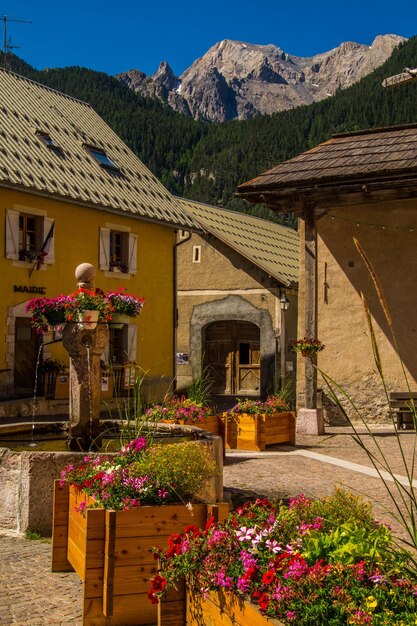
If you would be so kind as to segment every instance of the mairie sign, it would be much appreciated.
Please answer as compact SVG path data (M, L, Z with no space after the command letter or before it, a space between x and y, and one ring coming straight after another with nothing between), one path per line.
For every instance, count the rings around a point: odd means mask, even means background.
M13 291L16 292L32 294L38 294L42 295L46 294L46 287L37 286L15 285L14 284Z

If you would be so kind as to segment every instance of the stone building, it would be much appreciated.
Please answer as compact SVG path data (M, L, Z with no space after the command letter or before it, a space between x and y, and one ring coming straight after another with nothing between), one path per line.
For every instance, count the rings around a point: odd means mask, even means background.
M381 359L388 392L407 392L407 384L397 352L397 346L412 391L417 390L417 254L417 125L373 130L336 136L315 148L277 166L238 188L238 195L250 202L265 202L269 208L279 212L293 211L299 216L300 248L299 335L318 337L326 346L318 356L318 366L348 393L368 420L381 418L388 413L388 403L376 370L362 295L368 304ZM314 361L300 359L298 370L298 407L317 408ZM384 311L367 267L353 240L358 240L373 267L384 294L392 320L392 326ZM328 418L337 413L327 400ZM327 391L319 375L318 385Z
M43 357L65 361L67 357L60 343L49 344L54 338L51 333L43 337L32 331L26 307L27 301L38 295L54 297L71 292L75 287L74 270L80 262L89 262L97 268L96 286L106 291L126 287L127 291L145 297L142 316L120 329L111 329L109 361L117 367L128 361L135 361L145 370L149 386L161 386L161 394L172 383L175 365L174 351L175 279L174 248L177 228L194 229L193 221L161 184L89 105L5 70L0 69L0 239L2 243L0 266L2 293L0 304L0 398L33 395L35 368L40 346L44 344Z
M186 387L201 371L202 364L210 364L215 380L215 393L223 396L264 396L273 389L280 376L288 380L294 376L294 354L288 350L289 341L296 336L298 257L298 236L295 231L277 224L247 215L187 200L179 201L203 230L202 234L179 231L177 243L178 318L177 337L177 384L179 389ZM289 300L288 311L281 310L280 298ZM283 322L287 331L283 337ZM285 347L281 356L281 343Z

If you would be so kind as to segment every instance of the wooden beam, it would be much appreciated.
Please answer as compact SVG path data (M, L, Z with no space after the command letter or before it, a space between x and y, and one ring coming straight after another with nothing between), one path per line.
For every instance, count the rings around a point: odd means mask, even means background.
M315 206L309 203L305 208L304 214L305 226L305 331L305 336L315 338L317 333L317 232L316 223ZM317 389L317 372L316 368L317 358L315 354L304 359L305 363L305 408L310 409L316 409Z

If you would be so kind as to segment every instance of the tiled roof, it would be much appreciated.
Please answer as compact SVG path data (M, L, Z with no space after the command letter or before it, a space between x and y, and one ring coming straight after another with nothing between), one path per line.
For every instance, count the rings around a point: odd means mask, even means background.
M238 187L238 195L253 191L267 190L273 188L299 187L330 182L344 182L348 180L417 173L417 125L413 126L386 128L335 136L330 140L281 164Z
M299 239L296 231L273 222L237 212L215 207L189 200L177 198L185 209L191 213L197 223L207 232L211 234L263 270L287 286L296 285L298 281L299 253Z
M43 195L52 195L71 202L132 214L141 219L156 221L183 228L195 226L191 217L182 210L178 202L89 105L6 70L0 68L0 186L14 187ZM114 170L102 167L86 149L86 144L102 149L118 169ZM59 149L46 145L39 133L48 136Z

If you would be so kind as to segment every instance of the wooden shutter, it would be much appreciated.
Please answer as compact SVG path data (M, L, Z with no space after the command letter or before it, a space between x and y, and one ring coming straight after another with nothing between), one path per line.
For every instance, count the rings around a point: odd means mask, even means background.
M19 256L19 212L13 210L7 209L6 212L6 229L5 250L5 254L6 258L18 260Z
M100 228L99 241L99 266L100 270L107 271L110 269L109 257L110 249L110 228Z
M129 324L127 327L127 344L128 342L127 348L128 360L132 362L136 362L137 350L137 324Z
M137 273L137 240L138 236L135 234L129 233L129 253L128 262L129 274L133 274Z
M45 248L45 252L48 252L44 259L44 264L53 264L55 261L54 251L55 229L52 235L46 244ZM45 241L49 234L54 223L54 219L52 218L45 217L43 221L43 241Z

